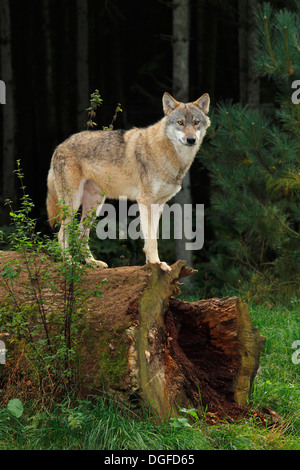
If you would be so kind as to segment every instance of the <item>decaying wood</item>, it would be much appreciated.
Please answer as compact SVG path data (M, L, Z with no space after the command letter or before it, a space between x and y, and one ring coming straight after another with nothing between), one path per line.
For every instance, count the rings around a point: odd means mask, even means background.
M82 383L81 394L101 394L104 388L119 393L127 400L150 405L154 413L164 418L176 413L180 407L203 407L208 414L236 416L244 413L258 367L264 339L253 325L247 305L237 297L201 300L194 302L184 302L175 298L180 292L180 279L196 273L181 260L173 264L171 272L162 271L158 266L152 265L93 270L83 278L80 288L87 292L106 280L103 286L103 295L100 299L94 296L89 297L83 313L85 326L85 331L79 348ZM51 299L51 304L56 310L60 295L45 292ZM0 290L0 303L3 297Z
M87 355L90 359L89 369L84 371L91 377L89 386L98 388L103 379L107 385L115 390L121 390L130 398L151 405L153 411L163 417L175 414L179 407L188 406L198 407L201 405L211 412L229 414L242 413L251 392L251 387L259 365L259 357L264 344L264 339L253 325L247 305L237 297L218 299L200 300L196 302L184 302L173 297L180 293L180 279L197 271L187 267L184 261L177 261L172 267L171 273L166 273L156 266L118 268L114 270L106 269L104 273L108 280L103 297L97 308L93 307L90 311L89 323L93 325L91 333L95 337L90 341L91 347ZM110 381L108 371L101 370L104 355L108 356L104 362L110 364L108 357L112 359L113 369L119 371L120 375L112 373ZM103 334L109 341L104 352L103 347ZM117 360L125 358L122 368ZM95 357L95 350L100 354Z

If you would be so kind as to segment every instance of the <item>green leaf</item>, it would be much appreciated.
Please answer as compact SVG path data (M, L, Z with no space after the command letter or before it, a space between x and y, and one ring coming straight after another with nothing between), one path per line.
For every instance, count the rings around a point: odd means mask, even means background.
M7 405L7 409L11 414L17 418L20 418L22 415L24 410L22 402L18 399L10 399Z
M198 411L194 408L189 409L183 408L182 408L179 410L183 413L185 413L191 416L197 420L199 419L197 412Z
M172 418L170 419L171 423L170 422L171 426L176 428L187 427L191 428L191 425L189 423L187 418Z

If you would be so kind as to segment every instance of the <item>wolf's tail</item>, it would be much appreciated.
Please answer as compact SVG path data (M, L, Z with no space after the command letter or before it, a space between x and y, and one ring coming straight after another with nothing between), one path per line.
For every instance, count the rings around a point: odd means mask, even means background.
M50 170L48 176L47 185L48 183L48 190L46 203L49 223L52 228L56 225L58 221L58 217L57 217L60 211L59 203L57 194L54 182L54 177L53 172L54 171Z

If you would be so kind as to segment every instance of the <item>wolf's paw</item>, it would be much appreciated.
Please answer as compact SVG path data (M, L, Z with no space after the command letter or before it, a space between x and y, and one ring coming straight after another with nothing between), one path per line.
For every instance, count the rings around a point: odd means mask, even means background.
M108 268L108 266L105 262L98 260L96 260L94 261L97 266L97 267L102 268Z
M100 268L108 268L108 266L105 262L98 260L97 260L93 258L86 258L85 261L88 264L93 265Z
M158 265L163 271L168 272L172 271L171 267L165 262L158 261L149 262L152 264Z
M159 265L162 270L166 272L168 272L172 271L172 268L165 262L160 262Z

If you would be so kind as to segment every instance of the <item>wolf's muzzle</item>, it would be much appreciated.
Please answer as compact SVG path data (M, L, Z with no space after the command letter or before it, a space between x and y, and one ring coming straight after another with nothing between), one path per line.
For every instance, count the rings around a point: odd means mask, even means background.
M191 137L187 137L186 142L187 140L187 144L191 146L195 144L196 140L195 138Z

